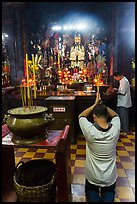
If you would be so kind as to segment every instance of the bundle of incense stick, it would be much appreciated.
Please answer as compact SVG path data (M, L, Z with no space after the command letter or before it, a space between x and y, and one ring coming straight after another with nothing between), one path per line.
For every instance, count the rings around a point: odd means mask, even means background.
M27 83L27 93L28 105L29 109L30 107L30 94L29 81L29 73L28 60L28 56L26 53L26 69Z
M24 90L22 84L20 87L21 92L22 102L23 107L27 106L28 104L29 109L32 105L33 107L33 96L32 87L30 86L29 77L29 69L28 60L29 62L28 57L28 56L26 53L26 70L27 82L27 86L24 86ZM32 53L33 72L34 86L34 98L36 98L36 80L35 67L35 63L34 56ZM26 93L26 89L27 87L27 91Z
M34 86L34 98L36 98L36 79L35 68L35 64L34 55L32 53L32 58L33 68L33 72Z
M97 92L99 92L100 88L100 75L98 75L97 78Z
M33 97L32 88L31 86L29 92L30 90L30 99L29 97L27 101L26 98L26 89L27 87L22 85L21 83L20 87L20 91L21 93L22 105L24 109L27 105L30 109L31 106L33 106Z

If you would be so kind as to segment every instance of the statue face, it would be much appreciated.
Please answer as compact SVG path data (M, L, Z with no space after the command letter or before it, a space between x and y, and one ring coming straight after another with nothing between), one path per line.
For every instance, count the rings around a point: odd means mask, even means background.
M74 40L75 40L75 43L80 43L81 41L81 40L80 36L76 36Z

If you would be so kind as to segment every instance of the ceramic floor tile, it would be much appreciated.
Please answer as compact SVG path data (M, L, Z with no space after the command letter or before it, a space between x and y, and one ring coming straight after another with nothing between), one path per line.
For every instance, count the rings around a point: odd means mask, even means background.
M135 178L135 170L133 169L125 169L126 175L131 178Z
M126 150L129 151L135 151L135 147L133 146L125 146Z
M118 169L123 169L123 167L121 163L122 162L116 162L116 165Z
M116 190L119 198L121 198L130 199L128 198L134 199L134 194L131 187L118 187L120 186L116 187Z
M129 156L134 156L135 154L135 150L133 151L128 151Z
M48 159L54 159L55 155L55 153L45 153L45 156L44 154L43 158Z
M124 169L118 169L117 167L116 171L119 177L127 177L126 173Z
M71 154L76 154L77 149L71 149L70 153L71 151Z
M75 160L71 160L71 166L75 166Z
M129 131L128 134L129 135L127 136L134 135L133 132L134 131Z
M85 160L86 159L86 155L81 154L77 154L76 157L77 160Z
M16 157L23 157L25 153L26 152L17 151L16 153Z
M72 202L86 202L86 197L84 196L80 196L72 195Z
M37 149L37 153L46 153L47 151L47 149Z
M71 166L71 174L74 174L74 171L75 167L73 166Z
M128 156L119 156L121 162L132 162L131 158Z
M135 142L136 141L132 142L132 144L135 148Z
M85 149L85 145L77 145L77 149Z
M118 177L116 182L116 186L123 186L130 187L130 185L129 181L127 177Z
M84 166L83 168L81 167L75 167L74 172L76 174L84 174L85 170Z
M116 161L119 162L120 162L120 159L118 155L116 155Z
M73 149L77 149L77 145L71 145L71 151Z
M122 142L118 142L117 145L118 146L124 146Z
M21 161L22 157L15 157L15 164L17 164Z
M84 141L79 141L78 140L77 145L84 145L85 147L86 142Z
M124 169L135 169L135 164L134 166L133 162L122 162L122 165Z
M32 158L35 154L35 152L26 152L23 156L23 158Z
M85 167L85 160L76 160L75 163L75 167Z
M130 156L131 159L134 164L135 162L135 156Z
M128 135L126 136L130 139L135 139L135 135Z
M75 184L85 184L85 176L82 174L79 175L75 174L73 176L72 183Z
M124 142L122 143L126 142L130 142L130 139L126 138L121 138L121 142Z
M86 150L85 149L81 150L83 149L77 149L76 154L86 154Z
M131 142L135 142L135 137L134 139L130 139Z
M128 178L129 184L130 182L131 187L135 187L135 179L133 178Z
M117 154L120 156L129 156L128 152L127 151L117 150Z
M19 147L18 152L26 152L30 149L26 148L20 148Z
M71 184L72 194L73 195L85 195L85 189L84 185L78 184Z
M127 135L123 135L123 131L120 135L119 139L121 140L123 138L127 138Z
M76 154L71 154L71 160L75 160L76 156Z
M123 142L124 146L133 146L131 142Z
M43 158L45 154L46 153L38 153L36 152L34 156L34 158Z
M47 149L47 152L45 153L54 153L53 149L51 148L52 149Z
M125 151L126 150L124 146L117 146L116 149L119 150L124 150Z

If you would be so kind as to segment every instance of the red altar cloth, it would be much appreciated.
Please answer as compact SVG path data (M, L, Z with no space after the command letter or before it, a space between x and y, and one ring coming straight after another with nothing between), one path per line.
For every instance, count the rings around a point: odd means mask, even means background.
M48 137L47 139L40 142L34 144L26 145L24 145L28 147L31 146L43 147L46 146L56 146L58 143L60 139L66 139L66 137L68 133L69 129L69 125L66 125L66 126L63 131L61 130L49 130L48 133L47 137ZM17 145L12 142L13 132L12 134L5 123L2 127L2 145L11 145L11 146L13 145L17 146L19 145ZM21 145L18 146L22 146L23 145Z

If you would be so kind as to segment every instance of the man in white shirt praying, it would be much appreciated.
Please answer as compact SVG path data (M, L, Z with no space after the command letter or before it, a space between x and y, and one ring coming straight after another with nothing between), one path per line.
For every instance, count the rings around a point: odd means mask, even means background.
M117 113L103 104L98 91L96 94L96 99L94 104L82 112L79 116L79 124L83 134L86 140L86 155L85 178L86 176L85 185L85 191L87 199L87 202L114 202L115 190L116 181L117 177L116 168L116 147L120 133L120 119ZM88 121L87 117L88 117L90 113L94 113L93 114L94 123ZM109 123L107 120L109 115L111 120Z

